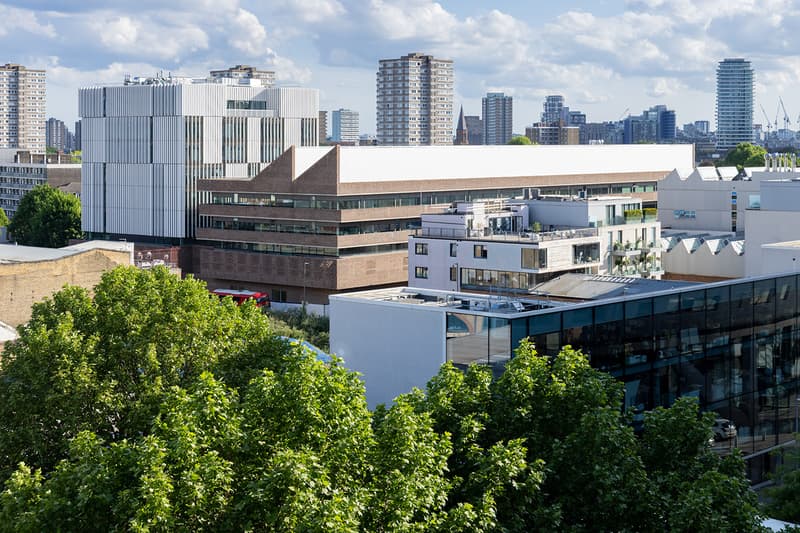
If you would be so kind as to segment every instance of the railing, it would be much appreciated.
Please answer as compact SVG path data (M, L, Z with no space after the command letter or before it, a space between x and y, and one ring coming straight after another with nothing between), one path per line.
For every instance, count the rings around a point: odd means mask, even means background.
M501 232L489 229L475 230L469 230L461 228L421 228L413 231L414 237L438 238L468 240L499 240L517 242L541 242L570 239L597 237L599 231L595 228L566 229L546 232Z

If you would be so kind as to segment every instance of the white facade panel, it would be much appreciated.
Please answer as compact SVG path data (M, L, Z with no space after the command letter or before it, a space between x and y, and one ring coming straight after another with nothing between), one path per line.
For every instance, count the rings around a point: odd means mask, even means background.
M157 116L153 118L153 163L182 164L185 157L185 146L184 121L182 117L174 116Z
M81 170L81 199L82 217L81 226L83 231L96 232L100 232L104 231L103 225L104 203L103 185L104 179L103 173L105 166L101 163L83 163Z
M225 177L239 178L239 177L243 178L248 177L248 167L246 163L225 163Z
M151 162L151 155L152 141L151 136L152 118L148 116L121 116L106 118L106 150L108 162L115 163L124 163L145 164Z
M345 366L349 369L360 373L365 384L367 403L372 410L380 403L389 404L400 394L409 392L414 387L424 388L428 380L435 375L445 360L445 313L437 308L430 308L393 306L380 302L350 301L336 296L330 296L330 309L331 352L344 359ZM368 330L370 335L363 335Z
M109 87L105 88L105 116L112 117L131 117L133 116L144 117L153 115L153 86L146 85L128 86Z
M248 163L256 163L261 161L261 130L260 126L261 122L261 118L247 118L247 152L246 159Z
M163 236L168 237L181 238L186 236L186 226L185 221L186 213L185 168L183 165L164 165L163 169L164 183L162 196L164 209L160 215L163 220Z
M180 114L179 110L180 104L180 87L175 85L167 86L153 86L153 114L157 116L175 116Z
M309 118L318 119L319 113L319 91L315 89L287 87L285 88L271 88L265 90L265 98L267 102L267 108L274 110L278 116L293 118Z
M301 119L295 118L282 118L284 126L284 138L283 149L284 151L293 145L297 147L301 147L301 133L302 135Z
M106 119L102 118L88 117L81 120L82 140L82 156L84 162L97 163L103 163L108 161L107 153L106 132Z
M222 116L205 116L203 119L203 163L208 164L217 164L222 163Z
M226 107L225 86L216 84L185 84L180 85L181 103L178 114L185 115L210 116L222 116L224 108Z
M103 96L104 89L101 87L93 87L91 88L84 88L79 90L79 116L84 118L95 117L101 117L104 115Z
M106 168L106 231L110 233L138 235L152 235L153 226L152 177L152 166L145 164L108 164Z

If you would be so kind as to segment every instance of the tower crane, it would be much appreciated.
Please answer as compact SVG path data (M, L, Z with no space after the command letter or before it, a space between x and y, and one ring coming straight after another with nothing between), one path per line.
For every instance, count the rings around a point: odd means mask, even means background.
M762 104L759 104L766 121L767 134L769 135L769 134L771 130L772 123L771 123L766 111L765 110Z
M629 107L625 109L621 115L618 120L618 122L622 120L626 115L629 111L630 109Z
M782 97L779 96L779 102L782 109L784 113L784 130L788 130L789 129L790 119L783 102Z

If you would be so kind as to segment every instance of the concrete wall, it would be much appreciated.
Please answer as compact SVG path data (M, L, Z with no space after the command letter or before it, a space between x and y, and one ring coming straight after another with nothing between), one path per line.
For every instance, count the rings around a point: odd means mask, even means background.
M772 271L765 263L762 245L797 240L800 236L800 211L782 211L748 210L746 214L747 235L745 261L745 275L753 276Z
M27 322L31 315L32 305L60 290L66 284L77 285L91 290L100 281L101 275L117 266L131 264L131 252L126 252L97 249L54 260L30 262L8 263L0 263L0 320L11 326L16 327Z
M411 304L406 305L364 301L352 302L331 295L330 318L331 353L343 358L347 368L360 373L366 387L366 396L369 407L373 408L380 403L390 403L397 395L408 392L414 387L424 388L428 380L434 376L445 361L445 313L437 308L425 308Z

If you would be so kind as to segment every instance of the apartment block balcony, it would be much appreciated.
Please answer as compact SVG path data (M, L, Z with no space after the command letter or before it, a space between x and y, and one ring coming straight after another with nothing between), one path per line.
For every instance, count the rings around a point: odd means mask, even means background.
M636 257L640 256L643 252L640 244L633 244L629 242L624 244L620 243L615 243L612 251L612 255L616 257L629 258Z
M519 232L507 232L494 230L487 228L478 230L474 229L432 228L423 227L412 232L415 237L436 238L460 240L485 240L532 243L571 239L598 238L598 232L597 228L586 228L566 229L544 232L523 231Z

